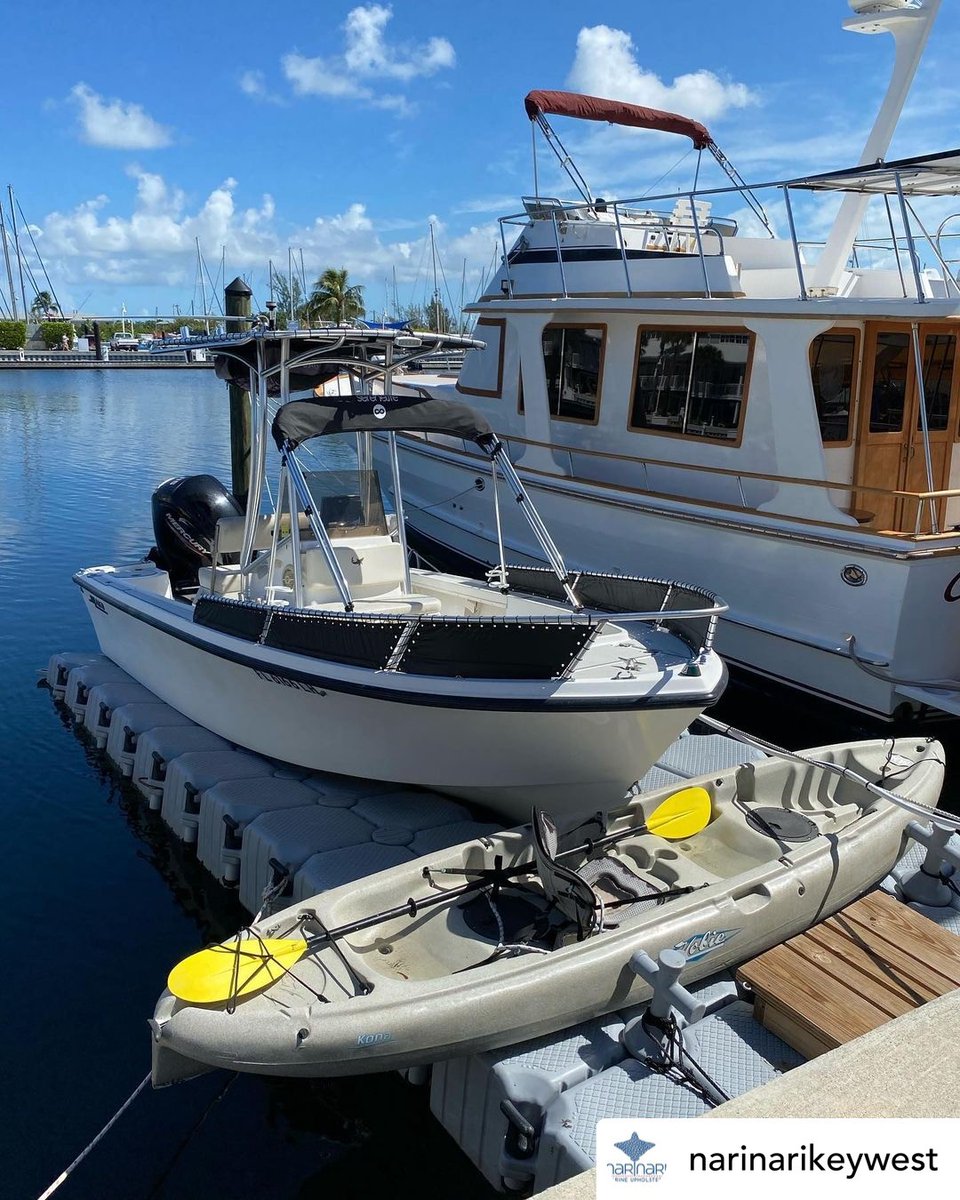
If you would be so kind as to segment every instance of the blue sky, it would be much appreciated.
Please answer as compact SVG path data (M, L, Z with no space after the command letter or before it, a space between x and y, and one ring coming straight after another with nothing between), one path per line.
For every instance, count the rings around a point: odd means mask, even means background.
M0 157L65 312L147 314L200 308L196 238L210 278L245 276L261 305L267 297L267 262L286 272L289 248L310 282L327 266L345 267L365 289L369 311L380 313L392 298L394 271L400 304L424 300L432 289L428 229L433 221L451 303L473 296L496 251L498 216L519 210L519 196L532 190L530 128L521 101L531 88L564 88L613 96L685 113L703 121L744 177L771 179L855 162L889 77L893 39L844 33L845 0L733 0L725 7L699 0L629 6L552 0L548 5L327 2L294 8L239 0L84 8L54 0L41 7L8 4L1 24L5 102L0 109ZM598 195L639 196L665 172L658 191L690 182L694 160L685 140L557 120L553 122ZM908 155L960 145L960 3L945 0L891 153ZM569 196L541 152L541 190ZM810 237L823 222L811 215Z

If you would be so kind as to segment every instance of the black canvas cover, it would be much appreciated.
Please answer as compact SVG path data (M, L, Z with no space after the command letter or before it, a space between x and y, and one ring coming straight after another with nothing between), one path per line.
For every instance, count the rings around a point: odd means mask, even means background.
M220 632L255 642L260 638L268 613L264 607L229 599L216 599L209 597L200 597L194 605L193 619L195 624L214 629Z
M491 428L484 418L460 402L407 396L384 395L371 397L349 396L319 400L293 400L278 410L271 431L279 448L288 443L295 447L310 438L340 433L391 431L428 432L441 433L472 440L485 447L495 440Z
M561 677L575 657L579 654L598 626L588 619L552 618L516 620L493 618L466 621L420 618L397 669L408 674L479 679L547 680Z
M718 602L712 594L674 582L622 575L583 573L574 573L573 586L579 600L587 608L613 613L646 612L663 612L662 624L696 650L700 649L711 622L711 616L674 621L669 618L670 610L680 611L711 607ZM508 583L519 591L559 600L566 598L562 585L553 571L547 568L509 566Z
M272 614L263 643L268 646L334 662L381 670L386 666L395 645L406 626L401 620L368 616L357 618L349 614L276 611Z

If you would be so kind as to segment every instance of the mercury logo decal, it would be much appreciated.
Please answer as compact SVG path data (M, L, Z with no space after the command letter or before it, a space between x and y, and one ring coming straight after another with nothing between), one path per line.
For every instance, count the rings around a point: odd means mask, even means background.
M707 930L696 933L676 944L673 948L683 954L689 963L701 959L711 952L721 947L738 934L741 929L726 929L722 930Z

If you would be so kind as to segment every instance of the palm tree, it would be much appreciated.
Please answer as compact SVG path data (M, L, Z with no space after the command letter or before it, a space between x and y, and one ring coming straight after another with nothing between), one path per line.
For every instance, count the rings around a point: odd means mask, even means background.
M314 283L313 290L308 302L308 307L311 319L317 318L339 324L345 324L365 314L362 286L348 284L348 272L346 268L327 268Z
M43 318L47 316L52 312L58 312L59 310L53 298L52 294L47 290L37 292L30 309L31 315L36 318Z

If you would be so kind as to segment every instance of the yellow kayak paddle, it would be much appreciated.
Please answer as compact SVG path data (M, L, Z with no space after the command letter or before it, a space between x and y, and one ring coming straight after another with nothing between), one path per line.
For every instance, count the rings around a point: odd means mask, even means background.
M194 953L176 965L169 974L167 986L178 999L195 1004L221 1003L231 999L252 995L266 988L284 975L301 957L308 947L303 938L282 938L234 937L229 941Z
M194 1004L220 1004L256 994L280 979L307 951L308 943L301 938L263 938L239 935L229 941L197 952L178 963L168 975L168 989L180 1000ZM688 787L672 794L653 811L643 824L600 838L589 844L561 853L560 858L595 849L648 832L670 840L681 840L695 835L708 825L711 814L711 795L702 787ZM372 916L348 926L326 931L325 940L331 943L337 937L409 912L409 903ZM441 892L419 902L420 909L441 903L486 885L482 878L461 887ZM523 863L501 872L503 879L532 873L537 869L533 863Z

